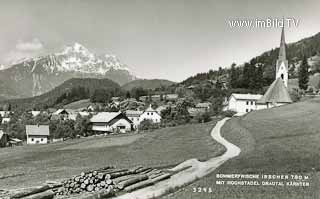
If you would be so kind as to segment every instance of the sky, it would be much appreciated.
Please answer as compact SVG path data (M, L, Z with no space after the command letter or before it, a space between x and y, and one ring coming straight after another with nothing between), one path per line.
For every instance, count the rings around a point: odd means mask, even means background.
M0 64L7 64L25 57L31 57L61 51L64 46L78 42L96 54L115 54L122 62L126 64L135 75L141 78L161 78L176 81L180 81L199 72L203 72L220 67L229 67L233 62L241 64L266 51L279 46L281 27L230 27L230 20L246 20L287 19L295 19L298 25L285 28L287 43L294 42L320 32L320 23L319 0L212 0L0 0Z

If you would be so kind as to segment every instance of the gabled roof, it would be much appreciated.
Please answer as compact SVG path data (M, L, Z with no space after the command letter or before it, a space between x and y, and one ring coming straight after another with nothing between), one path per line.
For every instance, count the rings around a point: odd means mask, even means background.
M49 125L26 125L26 134L29 135L36 135L49 136Z
M139 117L143 112L143 111L132 110L128 110L125 112L126 116L130 116L133 117L135 116Z
M257 94L242 94L232 93L231 96L232 96L236 99L241 100L259 100L262 96L263 95Z
M57 111L52 114L54 115L58 115L64 113L68 114L68 111L65 109L58 109Z
M202 102L204 103L200 103L196 104L196 108L209 108L212 104L209 102Z
M151 103L150 106L144 111L147 112L156 112L156 110L155 110L151 107Z
M91 122L96 123L107 123L109 122L116 117L122 113L120 112L99 112L98 114L94 115L93 116L90 120Z
M258 99L258 103L262 104L265 103L292 103L292 101L287 89L284 84L281 78L277 78L270 86L264 95L259 101Z

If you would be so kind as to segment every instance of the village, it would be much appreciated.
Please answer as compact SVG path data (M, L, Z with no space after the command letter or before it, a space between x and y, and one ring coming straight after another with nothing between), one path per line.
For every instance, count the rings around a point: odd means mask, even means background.
M195 86L191 85L185 88L182 94L176 88L176 93L141 96L137 99L128 97L111 97L110 102L106 104L97 103L93 103L88 100L82 100L74 102L59 109L50 108L42 111L38 110L33 110L23 113L21 117L28 117L22 131L24 135L19 137L12 137L13 133L10 132L10 125L14 112L10 111L1 111L2 127L0 139L1 147L22 145L24 140L28 144L46 144L72 138L78 138L91 135L107 135L112 134L135 133L147 130L153 130L169 126L173 126L190 122L197 123L207 122L211 120L210 118L225 115L230 116L235 115L240 116L252 111L271 108L288 104L293 103L288 90L288 62L286 58L285 38L284 29L282 29L279 54L276 66L276 76L274 81L268 88L264 95L258 94L251 94L231 93L222 100L216 107L209 101L196 100L188 98L188 93L193 93ZM221 79L211 82L215 88L220 84L219 90L214 90L222 92L228 89L227 78ZM73 133L68 132L64 133L60 132L54 134L52 131L54 122L56 125L55 130L67 131L74 128ZM62 122L67 125L59 128ZM218 109L218 112L214 112L213 108ZM172 122L178 120L176 124Z

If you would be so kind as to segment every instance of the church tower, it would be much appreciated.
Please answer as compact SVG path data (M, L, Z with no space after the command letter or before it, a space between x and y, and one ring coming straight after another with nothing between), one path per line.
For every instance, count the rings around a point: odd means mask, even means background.
M284 30L284 25L282 28L281 39L280 43L279 54L276 64L276 79L281 78L286 88L288 84L288 61L286 58L286 48Z

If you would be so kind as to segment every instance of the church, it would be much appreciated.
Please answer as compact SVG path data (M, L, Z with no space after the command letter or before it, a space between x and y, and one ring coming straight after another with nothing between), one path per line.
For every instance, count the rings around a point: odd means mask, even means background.
M250 94L238 94L234 93L230 96L226 110L230 110L234 111L238 113L246 113L254 110L258 110L270 108L292 103L292 101L288 91L288 61L286 58L286 48L285 39L284 28L282 28L280 46L279 51L279 55L276 64L276 74L274 82L271 84L265 94L262 96Z

